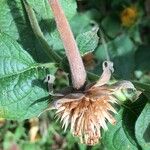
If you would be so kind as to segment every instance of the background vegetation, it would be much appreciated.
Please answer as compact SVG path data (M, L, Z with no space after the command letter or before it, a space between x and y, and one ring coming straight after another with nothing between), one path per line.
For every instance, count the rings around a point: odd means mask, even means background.
M51 149L90 150L88 149L97 150L101 149L114 150L150 150L150 56L150 0L104 0L60 0L62 6L69 21L77 42L88 73L88 82L94 82L101 73L101 64L107 58L106 51L107 46L110 59L114 62L115 71L113 75L116 80L129 80L133 82L137 89L143 92L137 100L133 101L133 96L131 91L123 92L119 96L121 105L118 113L115 117L118 123L114 126L109 124L109 130L103 133L102 140L98 145L91 147L82 144L78 144L78 140L71 135L69 130L64 133L59 122L54 119L54 112L50 111L44 112L39 118L35 118L48 107L52 99L49 95L47 88L47 84L43 82L47 74L52 74L56 76L55 89L59 90L69 85L69 71L63 45L56 27L54 19L47 0L27 0L29 6L33 12L29 14L25 6L24 0L0 0L0 92L0 149L9 150L14 150L18 149L25 150L47 150ZM28 20L31 15L34 22L36 20L43 33L39 35L38 28ZM59 57L51 57L52 53L59 55ZM101 30L96 31L97 27Z

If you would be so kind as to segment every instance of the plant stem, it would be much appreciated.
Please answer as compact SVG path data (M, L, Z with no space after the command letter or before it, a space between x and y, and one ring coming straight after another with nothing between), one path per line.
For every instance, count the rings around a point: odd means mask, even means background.
M99 29L101 38L101 41L105 51L106 56L106 60L109 61L110 61L110 57L108 51L108 49L104 36L102 29Z
M49 3L51 7L57 26L57 28L60 34L61 38L62 39L66 54L69 62L72 78L73 87L77 89L81 88L84 84L86 79L86 73L81 56L80 55L77 44L75 40L69 24L63 10L62 9L59 3L59 0L49 0Z
M41 30L37 20L34 12L32 8L27 2L26 0L23 0L23 2L25 6L26 11L28 15L32 29L36 37L43 48L43 49L47 55L50 59L56 62L60 62L61 61L61 57L51 49L51 48L47 42Z
M88 79L93 82L97 81L97 80L101 77L91 72L87 72Z

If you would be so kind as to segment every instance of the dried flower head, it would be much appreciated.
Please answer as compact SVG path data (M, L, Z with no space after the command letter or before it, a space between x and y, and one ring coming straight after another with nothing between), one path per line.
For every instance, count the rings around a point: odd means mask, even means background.
M121 13L121 21L123 26L128 27L132 26L136 21L137 20L138 12L136 7L134 6L130 6L132 7L128 7L124 9Z
M112 94L117 90L121 88L134 88L134 86L128 81L124 81L120 83L111 86L107 85L108 81L110 80L111 74L114 70L113 69L113 63L109 61L105 61L103 64L103 72L100 78L97 82L97 83L92 86L87 86L84 91L80 92L71 93L66 95L59 99L54 102L54 109L57 109L56 113L58 117L61 120L62 124L62 128L63 126L65 131L70 123L71 132L74 136L78 136L80 139L81 143L84 143L88 145L93 145L99 142L100 137L101 139L101 134L100 129L102 129L107 130L107 126L106 121L110 122L111 124L115 124L115 120L112 115L112 113L116 113L116 111L113 107L112 104L117 102L116 98Z

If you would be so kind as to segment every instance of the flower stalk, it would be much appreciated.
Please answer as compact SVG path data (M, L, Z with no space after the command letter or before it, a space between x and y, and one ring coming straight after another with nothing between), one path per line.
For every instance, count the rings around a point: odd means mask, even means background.
M79 89L83 86L86 80L86 73L81 56L80 55L79 50L77 44L75 40L69 24L67 19L63 11L59 2L59 0L49 0L49 3L51 8L54 15L55 20L57 25L57 28L60 34L61 39L62 39L65 50L69 63L72 76L72 80L73 86L74 88Z

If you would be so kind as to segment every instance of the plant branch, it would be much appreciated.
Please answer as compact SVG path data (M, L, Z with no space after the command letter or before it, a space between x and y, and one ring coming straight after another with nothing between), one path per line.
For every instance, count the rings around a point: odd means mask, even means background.
M84 85L86 78L86 72L84 67L83 62L78 49L77 44L75 40L69 24L65 15L59 3L59 0L49 0L49 3L51 7L57 26L57 28L60 34L61 38L62 39L65 50L69 63L72 76L72 81L74 88L78 89L82 87Z
M101 41L105 51L106 56L106 60L109 61L110 61L110 57L108 51L107 43L106 43L102 29L99 29L101 38Z
M25 6L26 11L28 15L32 29L36 37L43 48L43 49L47 55L50 59L56 62L60 62L61 61L61 57L51 49L51 48L47 42L41 30L37 20L34 12L32 8L28 3L26 0L23 0L23 2Z

